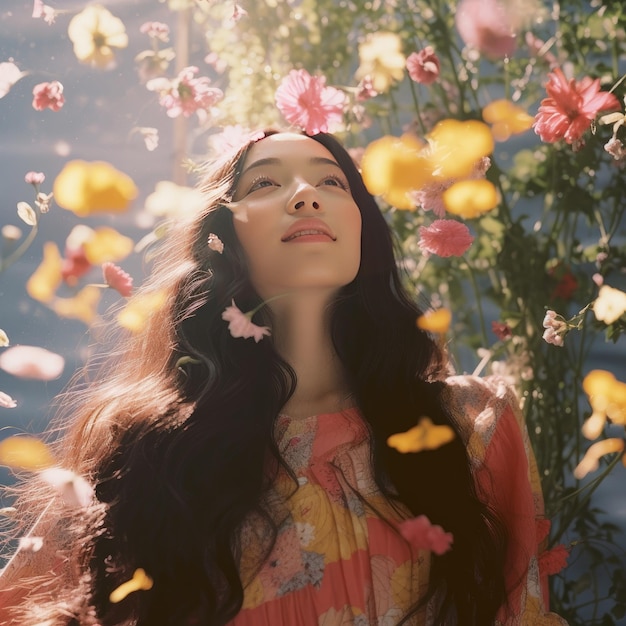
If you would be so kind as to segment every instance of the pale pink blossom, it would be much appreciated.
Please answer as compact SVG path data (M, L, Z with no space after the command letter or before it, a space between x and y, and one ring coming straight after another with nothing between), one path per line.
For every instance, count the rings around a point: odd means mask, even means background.
M221 132L210 136L209 140L213 151L219 154L223 154L237 151L248 144L264 137L264 131L253 131L240 125L228 125L223 127Z
M58 81L51 81L38 84L33 88L33 100L32 105L34 109L40 111L49 108L56 112L62 108L65 102L63 94L63 85Z
M370 99L378 95L378 92L374 89L372 77L366 74L361 80L357 86L357 101L365 101Z
M233 298L232 305L226 308L222 314L222 319L229 322L228 328L232 337L254 338L257 343L265 336L271 335L269 327L260 327L251 322L251 312L244 314L235 304Z
M56 467L52 467L39 472L40 478L54 489L59 494L66 505L73 508L82 507L87 507L92 501L94 494L93 487L82 477L69 470Z
M592 122L600 111L608 110L620 107L619 101L612 93L600 91L600 79L583 78L580 82L573 79L567 80L561 69L557 68L548 75L548 82L546 86L548 97L543 99L536 115L533 127L536 133L544 141L552 143L562 139L569 144L578 144L584 134L590 127Z
M32 16L34 18L43 18L47 24L51 25L55 22L56 16L56 10L48 5L44 4L42 0L34 0Z
M493 332L499 340L504 341L512 337L512 330L510 326L506 323L497 321L492 321L491 327Z
M440 62L432 46L427 46L418 52L414 52L410 54L406 61L407 70L411 79L416 82L421 84L430 85L438 78L440 71Z
M615 161L621 161L625 159L626 155L626 151L621 140L617 139L616 137L612 137L604 146L604 150L610 155L612 156Z
M140 32L160 41L166 44L169 40L169 34L170 30L168 25L164 23L156 21L144 22L140 27Z
M399 529L402 536L414 547L418 549L433 551L436 554L441 555L447 552L451 549L453 541L453 534L445 531L441 526L431 524L430 520L424 515L419 516L399 523Z
M49 211L51 202L53 197L53 193L47 194L39 192L36 197L35 203L38 207L41 213L46 213Z
M427 227L423 226L419 228L420 239L418 244L421 250L425 254L434 254L441 257L462 256L470 247L474 239L466 225L452 219L440 219L435 221Z
M0 355L0 368L8 373L20 378L34 379L47 381L57 379L62 373L64 368L65 362L63 357L57 354L40 347L24 345L20 345L9 348Z
M14 408L17 406L17 402L9 395L4 392L0 391L0 407L5 408Z
M41 172L29 171L25 176L25 181L27 184L38 185L42 184L45 180L45 174Z
M516 38L514 21L503 4L497 0L463 0L457 5L456 18L456 27L463 41L467 44L477 49L482 53L492 57L499 57L510 56L516 49Z
M221 254L222 254L224 249L224 245L220 238L216 235L214 233L210 233L207 240L208 248Z
M305 69L292 70L281 82L275 94L276 105L288 122L302 129L309 135L330 131L333 127L341 123L346 99L343 92L332 87L326 86L326 78L322 76L311 76Z
M564 337L569 331L567 323L562 317L552 310L547 310L543 322L543 326L545 330L542 337L547 343L560 347L562 347L564 343Z
M172 80L165 78L155 78L147 82L146 89L159 93L159 102L167 111L167 115L172 118L182 115L188 117L194 113L208 110L223 98L223 92L219 89L210 86L210 79L206 77L194 77L200 70L193 65L182 69L176 78Z
M107 262L102 265L102 268L104 279L108 286L116 290L124 297L128 297L132 294L133 281L132 277L118 266L111 262Z
M248 16L248 12L239 5L235 4L231 18L232 21L235 22L239 21L242 17Z

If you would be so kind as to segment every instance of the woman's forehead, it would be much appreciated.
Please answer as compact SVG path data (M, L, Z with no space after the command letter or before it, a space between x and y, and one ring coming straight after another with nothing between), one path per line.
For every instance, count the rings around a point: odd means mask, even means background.
M244 163L244 168L259 159L276 158L283 160L301 157L307 158L314 157L323 157L335 160L331 153L321 144L313 139L304 135L293 133L278 133L267 137L256 142L249 150Z

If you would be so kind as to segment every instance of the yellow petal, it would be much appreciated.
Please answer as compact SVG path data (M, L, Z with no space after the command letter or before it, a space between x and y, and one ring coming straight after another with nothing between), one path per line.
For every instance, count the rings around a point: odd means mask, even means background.
M125 211L136 196L138 191L132 179L107 162L100 161L90 162L75 160L67 163L54 181L53 191L55 199L58 205L75 213L80 216L86 216L100 212L118 212Z
M416 323L419 329L442 334L445 334L448 330L450 326L452 318L451 312L447 308L442 308L435 311L425 313L417 319Z
M37 438L25 436L12 436L0 442L0 465L4 465L16 469L32 471L40 470L54 465L54 459L46 444Z
M43 249L43 259L41 263L26 283L26 289L29 295L34 299L44 303L50 302L54 297L55 293L62 281L62 272L61 274L62 260L59 250L55 243L49 242L45 242Z
M165 294L160 291L157 292L137 295L130 299L128 303L117 316L117 320L120 325L130 331L136 333L141 332L145 327L150 316L153 311L157 310L165 304Z
M134 247L134 240L122 235L114 229L109 227L100 227L95 230L90 238L87 239L83 245L86 257L91 264L96 265L100 265L106 262L117 262L122 260L128 256L132 251Z
M143 569L139 568L134 573L132 579L120 585L110 594L109 599L111 603L119 603L131 593L141 590L150 590L153 586L153 581L146 573Z
M403 433L394 434L388 438L387 444L402 453L417 452L424 450L432 450L438 448L454 439L455 435L454 430L446 425L436 425L427 417L423 417L416 426Z
M362 173L365 184L372 195L382 195L387 202L399 209L415 209L416 204L409 194L431 181L431 171L428 160L424 152L424 144L416 137L406 133L401 137L385 136L369 144L364 153L361 161Z
M599 466L599 460L603 455L618 452L623 452L625 443L623 439L611 438L597 442L590 446L582 460L574 470L574 477L580 480L590 472L597 470Z
M431 147L430 159L433 173L439 178L444 180L464 178L470 176L473 171L478 160L490 154L494 147L493 136L488 126L482 122L473 120L463 122L452 119L447 119L438 123L428 136Z
M443 201L447 211L452 214L467 219L475 218L496 207L498 203L498 195L494 185L489 181L482 179L460 181L455 183L443 193Z
M487 123L492 124L492 132L495 139L499 141L503 141L509 138L512 134L516 134L524 132L532 127L534 119L522 108L505 99L493 101L483 109L483 118Z
M85 286L76 296L69 298L56 298L50 307L61 317L80 320L88 326L95 320L97 313L97 308L101 295L101 288L90 286Z

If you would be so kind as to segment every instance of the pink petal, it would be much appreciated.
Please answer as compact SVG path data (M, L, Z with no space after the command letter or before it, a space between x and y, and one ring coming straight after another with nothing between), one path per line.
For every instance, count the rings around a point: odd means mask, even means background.
M105 282L112 288L119 292L124 297L128 297L132 294L133 281L132 277L118 266L111 262L107 262L102 265L103 274Z
M92 502L94 491L91 485L82 477L69 470L55 467L41 471L39 476L47 483L55 489L62 498L66 505L72 507L86 507Z
M445 220L436 220L428 227L423 226L419 228L420 237L419 246L423 252L435 254L442 257L457 256L463 255L470 247L474 239L467 226L455 220L449 219Z
M4 392L0 391L0 407L5 408L14 408L17 406L17 402L10 396Z
M0 355L0 368L16 377L48 381L58 378L63 372L65 362L63 357L57 354L40 347L21 345L9 348Z

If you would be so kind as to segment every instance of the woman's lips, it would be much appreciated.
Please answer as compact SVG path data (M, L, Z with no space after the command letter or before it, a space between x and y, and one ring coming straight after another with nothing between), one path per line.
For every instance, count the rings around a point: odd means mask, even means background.
M328 241L336 241L335 235L326 223L319 219L313 219L300 219L293 223L281 237L281 241L286 242L305 242Z

